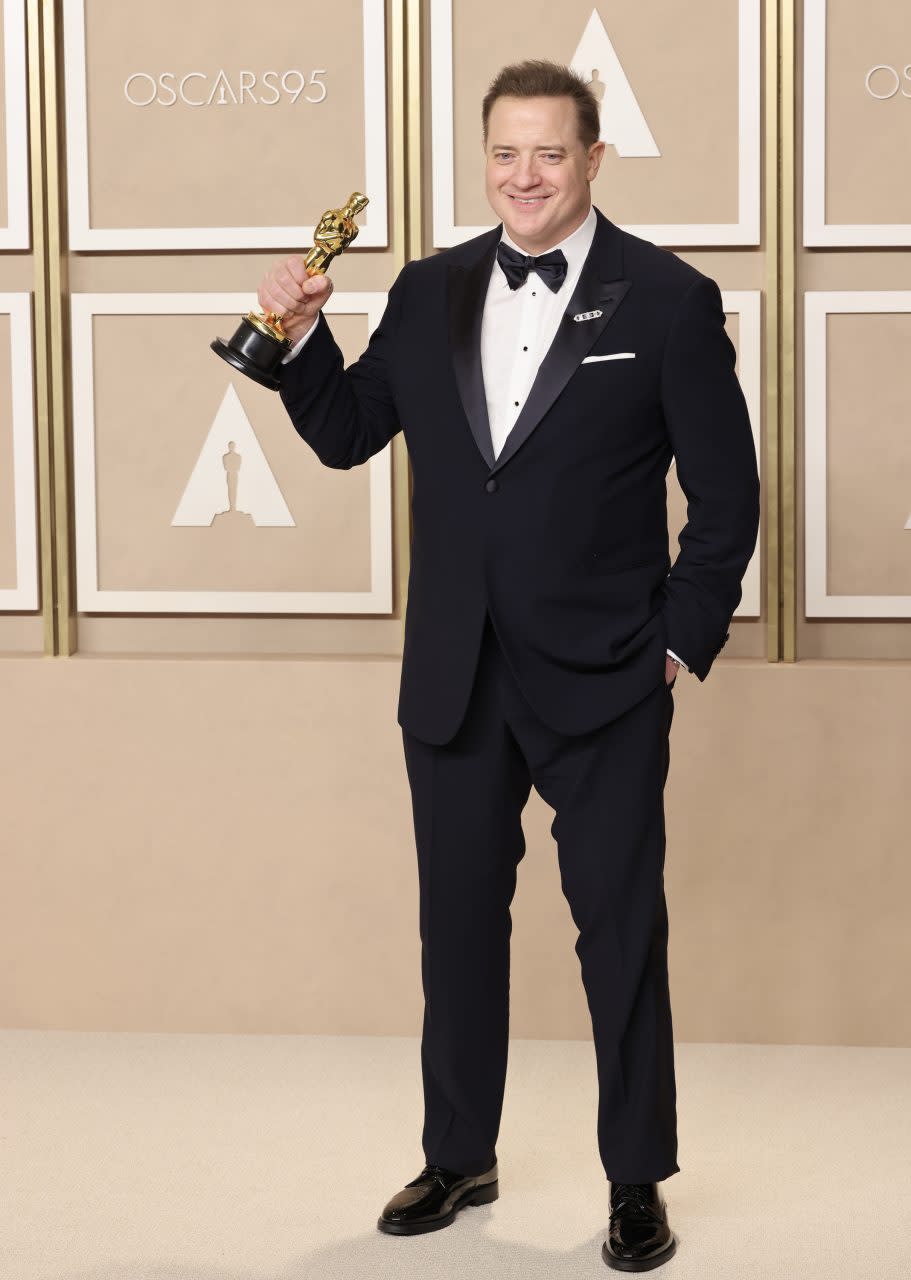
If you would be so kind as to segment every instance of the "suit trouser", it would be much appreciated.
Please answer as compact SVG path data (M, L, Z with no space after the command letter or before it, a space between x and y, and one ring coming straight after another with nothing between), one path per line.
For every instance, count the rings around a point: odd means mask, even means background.
M550 830L556 840L562 887L578 932L575 947L592 1022L599 1091L597 1134L600 1157L609 1181L658 1182L678 1171L674 1058L667 961L668 923L663 880L665 841L663 793L669 765L669 731L673 715L673 689L663 681L623 715L587 734L565 737L539 720L514 679L488 616L469 705L458 733L445 745L431 745L403 730L405 760L411 789L418 864L424 1010L421 1056L425 1109L422 1143L426 1160L465 1174L484 1172L495 1159L507 1068L511 915L518 865L526 850L520 816L533 786L556 814Z

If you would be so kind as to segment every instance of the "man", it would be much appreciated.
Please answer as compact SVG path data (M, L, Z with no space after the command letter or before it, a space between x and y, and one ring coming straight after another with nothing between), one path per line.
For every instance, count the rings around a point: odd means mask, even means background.
M297 431L326 465L342 469L363 463L403 429L413 470L413 537L398 717L411 790L418 862L424 1013L421 1058L425 1106L423 1171L387 1203L377 1225L387 1233L411 1234L450 1225L460 1208L498 1198L496 1149L507 1063L510 907L525 846L520 816L533 784L553 810L561 880L579 934L576 947L593 1025L599 1087L598 1144L610 1188L610 1230L601 1254L617 1270L648 1270L668 1260L677 1246L656 1184L677 1171L676 1100L667 963L663 799L677 662L704 681L724 642L759 526L759 480L751 431L716 282L669 252L623 231L591 206L590 187L603 156L597 103L589 87L566 68L536 60L505 68L493 81L482 108L487 198L501 222L494 230L402 269L365 354L347 369L320 310L332 288L329 278L307 278L296 256L277 266L259 287L259 304L279 313L296 346L285 359L280 394ZM673 456L689 508L673 568L668 555L666 475Z

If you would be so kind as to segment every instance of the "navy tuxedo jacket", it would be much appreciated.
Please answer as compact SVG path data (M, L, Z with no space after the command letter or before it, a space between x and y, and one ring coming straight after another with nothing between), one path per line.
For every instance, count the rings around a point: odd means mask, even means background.
M323 314L302 353L282 367L280 394L296 430L325 465L339 469L362 464L403 429L413 473L413 533L398 718L405 730L430 743L445 743L457 732L467 706L487 610L516 679L535 711L550 727L567 734L582 734L619 716L664 680L666 648L674 649L702 682L724 644L759 529L759 478L754 444L717 283L674 254L623 230L598 211L594 241L550 348L498 458L493 457L480 358L481 314L503 224L456 247L404 266L389 293L386 310L363 355L347 368ZM666 476L673 456L689 508L672 568L668 551ZM632 357L594 361L586 357L634 352Z

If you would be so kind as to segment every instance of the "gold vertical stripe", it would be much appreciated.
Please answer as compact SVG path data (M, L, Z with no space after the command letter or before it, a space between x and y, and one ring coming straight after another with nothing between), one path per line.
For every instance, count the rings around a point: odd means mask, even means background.
M389 9L390 35L391 94L390 119L392 171L393 209L392 241L395 271L400 271L407 259L408 248L407 233L406 112L405 0L390 0Z
M398 275L408 258L407 94L406 37L406 0L390 0L389 11L390 30L391 92L390 122L392 165L392 228L393 270ZM393 541L396 557L395 562L396 604L401 610L401 623L403 631L410 556L410 464L403 433L399 431L393 440Z
M780 39L780 244L779 267L780 309L780 485L781 658L788 663L796 661L797 594L796 557L797 550L796 527L795 353L796 291L795 74L795 43L796 21L794 0L781 0Z
M423 230L423 170L422 155L423 103L422 84L423 65L422 54L422 13L421 0L405 0L407 32L407 106L408 190L409 260L418 259L424 256Z
M765 78L764 231L765 235L764 346L766 365L765 388L765 465L763 478L765 531L763 554L766 571L766 653L768 662L777 662L780 656L780 595L779 480L780 384L781 366L780 362L779 221L780 185L778 168L780 115L779 106L779 75L778 0L767 0L765 7Z
M43 107L45 182L47 199L47 330L49 349L50 396L55 578L56 652L67 656L75 650L76 636L72 574L70 478L71 474L68 445L65 370L64 298L67 286L66 266L62 242L62 227L65 209L61 180L58 78L61 59L58 43L58 29L55 0L41 0L43 72Z
M43 117L42 42L39 0L28 0L26 14L31 225L34 284L33 329L38 497L41 587L41 607L43 626L43 652L50 657L57 652L52 447L51 449L50 360L48 329L48 275L46 221L47 217Z
M421 0L403 0L404 73L401 96L405 105L403 138L405 149L405 202L403 206L404 224L406 228L406 261L423 257L423 185L422 146L422 48ZM408 463L401 473L405 479L406 535L402 544L408 554L403 554L402 625L404 631L405 610L407 606L407 583L411 552L413 476L404 440L401 436L403 454Z

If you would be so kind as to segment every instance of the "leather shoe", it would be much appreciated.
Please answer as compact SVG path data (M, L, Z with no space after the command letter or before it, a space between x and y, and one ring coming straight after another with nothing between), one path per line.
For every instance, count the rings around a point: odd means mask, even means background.
M458 1210L468 1205L482 1205L498 1199L498 1169L496 1159L488 1171L477 1175L464 1175L433 1164L426 1164L419 1175L410 1182L387 1203L377 1223L379 1230L393 1234L416 1234L440 1229L452 1223Z
M602 1257L609 1266L622 1271L643 1271L658 1267L672 1257L676 1250L677 1241L668 1224L666 1203L659 1196L656 1182L636 1184L611 1183L609 1234L602 1246Z

